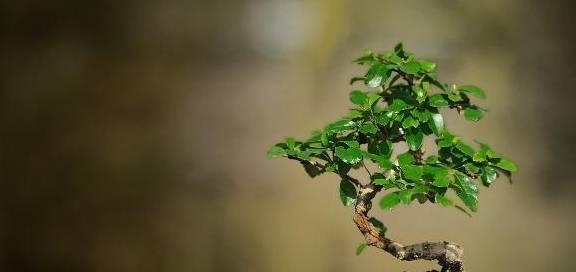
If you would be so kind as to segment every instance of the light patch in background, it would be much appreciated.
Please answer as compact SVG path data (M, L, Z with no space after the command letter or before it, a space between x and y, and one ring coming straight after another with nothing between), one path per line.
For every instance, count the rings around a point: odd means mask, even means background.
M304 49L313 38L319 32L321 21L314 16L317 12L303 1L286 1L274 0L272 1L253 1L248 4L245 12L244 25L245 30L250 37L251 46L260 53L268 57L289 57Z

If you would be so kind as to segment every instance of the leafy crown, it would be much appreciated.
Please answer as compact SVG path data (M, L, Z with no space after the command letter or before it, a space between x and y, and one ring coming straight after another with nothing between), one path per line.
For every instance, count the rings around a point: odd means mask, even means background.
M327 172L336 173L340 178L339 192L342 203L347 206L354 205L361 183L349 174L352 169L365 168L370 178L370 183L379 186L388 191L379 202L381 209L391 209L401 203L408 205L415 200L421 203L430 202L449 207L455 207L469 214L467 210L456 203L446 194L451 189L470 211L478 211L478 190L475 179L488 188L501 174L509 178L517 169L516 164L491 149L488 145L478 142L478 147L474 148L447 130L441 109L454 109L467 120L476 122L480 120L486 110L472 103L471 97L485 99L485 92L477 86L448 84L438 81L436 74L436 64L416 57L404 49L400 42L392 52L375 53L368 50L354 62L369 67L364 76L351 78L350 84L360 81L372 91L352 90L348 96L353 106L344 117L327 125L321 130L313 132L311 137L303 142L290 137L268 149L268 157L285 157L300 162L309 176L314 177ZM438 151L434 154L427 154L422 142L425 136L433 137L436 146L430 148ZM393 156L394 148L398 149L404 142L408 151ZM371 172L367 164L373 164Z

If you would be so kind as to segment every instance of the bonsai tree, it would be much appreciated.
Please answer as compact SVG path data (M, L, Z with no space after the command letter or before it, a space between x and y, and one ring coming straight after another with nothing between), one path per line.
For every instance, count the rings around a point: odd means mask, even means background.
M403 245L389 238L386 234L387 229L382 222L368 215L374 199L378 193L385 192L378 202L381 209L390 210L401 203L408 205L417 202L421 204L429 202L445 207L453 207L468 214L478 211L478 183L488 187L501 175L509 177L517 170L516 164L505 158L485 144L478 142L476 147L466 144L464 140L448 131L441 111L445 109L455 110L467 120L475 122L480 120L486 110L472 103L472 98L485 98L485 93L481 88L471 85L446 84L437 80L435 64L416 57L398 44L392 52L375 53L369 50L354 62L368 68L364 76L351 78L350 84L361 81L370 91L353 90L348 97L353 105L346 116L325 126L322 130L314 131L309 139L300 142L290 137L268 149L268 157L285 157L299 162L311 178L331 171L339 177L339 196L344 206L354 206L354 221L365 240L356 250L359 255L366 246L378 247L402 261L425 260L436 260L445 272L464 271L462 246L449 242L426 242L410 245ZM351 174L360 169L365 170L369 178L363 182ZM422 141L426 136L434 138L435 146L425 147ZM463 206L452 199L453 194L461 201Z

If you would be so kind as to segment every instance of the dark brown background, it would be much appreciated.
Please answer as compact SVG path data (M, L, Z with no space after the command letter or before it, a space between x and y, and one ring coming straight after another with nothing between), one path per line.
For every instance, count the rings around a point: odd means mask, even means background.
M443 80L479 84L488 92L489 114L477 126L450 115L448 126L468 139L480 139L516 160L521 168L513 186L503 182L481 192L480 212L470 219L457 212L428 205L398 209L391 213L379 211L394 238L407 242L449 239L466 247L466 263L469 271L574 271L576 243L575 159L574 82L576 72L574 4L570 1L475 1L455 0L421 1L341 0L293 1L270 0L204 1L22 0L1 2L0 89L1 150L0 157L0 271L370 271L416 271L431 267L430 262L402 263L373 249L356 258L354 248L362 240L351 220L351 211L340 206L336 193L337 178L329 176L310 181L297 164L282 160L266 160L265 149L286 135L307 136L308 132L341 115L347 104L348 78L361 70L349 62L365 48L386 49L403 40L407 48L438 63Z

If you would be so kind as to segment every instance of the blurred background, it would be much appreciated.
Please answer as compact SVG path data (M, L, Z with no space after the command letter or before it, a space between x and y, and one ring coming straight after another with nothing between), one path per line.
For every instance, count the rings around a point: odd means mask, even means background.
M0 271L230 271L423 271L437 266L429 262L403 263L373 248L358 257L353 252L362 239L351 219L351 210L343 207L337 197L338 178L328 175L310 181L297 162L266 159L265 149L285 136L307 137L309 132L341 116L348 104L349 79L363 70L350 62L365 49L388 50L401 40L409 51L438 63L441 78L447 82L479 84L488 92L488 99L482 103L491 110L478 125L449 114L448 127L469 140L480 139L518 162L520 170L512 186L502 179L489 190L481 189L479 212L472 219L454 210L425 205L398 208L394 212L374 211L388 226L390 237L407 244L427 240L448 240L464 245L468 271L573 271L576 261L571 254L576 250L575 117L576 39L573 1L499 0L478 1L286 0L167 0L163 1L63 0L0 1L1 40L0 45Z

